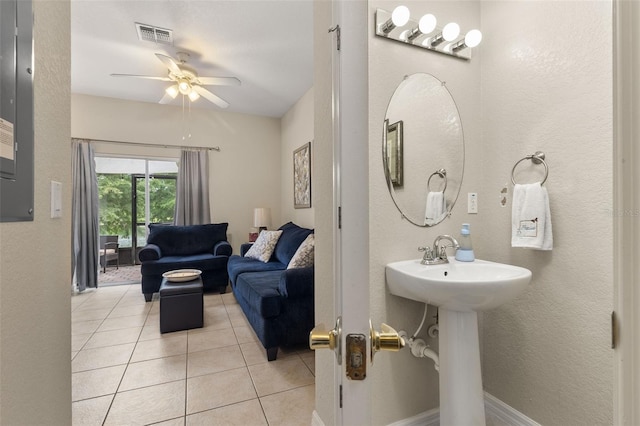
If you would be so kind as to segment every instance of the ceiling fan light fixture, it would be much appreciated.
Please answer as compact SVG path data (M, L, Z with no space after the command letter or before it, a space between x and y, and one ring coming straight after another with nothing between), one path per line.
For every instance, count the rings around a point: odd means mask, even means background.
M178 89L180 93L184 95L188 95L191 91L191 86L189 82L185 79L180 79L178 82Z
M188 96L191 102L194 102L200 98L200 96L195 90L191 90Z
M178 85L176 84L177 85L173 85L167 88L165 91L168 95L175 99L179 93Z

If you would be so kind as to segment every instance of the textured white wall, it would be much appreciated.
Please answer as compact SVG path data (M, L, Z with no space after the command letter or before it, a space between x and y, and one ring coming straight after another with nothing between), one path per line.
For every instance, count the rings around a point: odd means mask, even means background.
M387 323L398 330L403 329L410 333L415 332L423 315L423 304L391 295L385 284L384 265L393 261L420 257L416 247L432 244L436 236L442 234L457 235L461 222L470 222L473 230L477 228L475 216L466 215L466 192L480 192L481 169L478 160L481 156L480 133L480 56L474 51L474 58L469 62L376 37L374 31L374 15L377 8L390 11L400 3L396 1L369 1L369 120L370 262L370 294L371 316L373 324ZM451 217L433 228L419 228L402 219L388 192L382 166L382 127L388 103L396 87L405 75L418 72L429 73L446 83L458 107L465 136L466 162L461 195ZM407 349L397 353L382 353L377 355L369 376L373 381L373 418L376 424L386 424L415 415L438 406L438 375L431 360L413 358ZM464 30L480 27L480 3L467 1L412 1L407 3L415 20L426 13L434 13L441 23L456 20ZM426 325L420 335L437 350L437 341L426 337ZM431 306L428 323L433 323L437 308ZM404 141L408 145L417 141Z
M0 223L0 287L2 295L0 299L0 425L71 425L71 380L70 357L71 338L70 315L70 215L71 193L70 117L70 1L33 1L34 23L34 108L35 149L34 162L35 191L34 222ZM63 204L63 218L50 219L50 180L62 182Z
M295 209L293 202L293 152L306 143L311 141L311 158L313 163L315 159L314 151L314 92L311 88L298 101L281 119L281 207L280 207L282 222L292 221L301 226L314 228L314 212L315 204L312 200L311 208ZM312 174L312 198L314 194L314 180ZM283 223L273 223L274 229Z
M221 152L210 151L210 173L211 209L213 222L228 222L232 245L235 253L239 253L239 246L248 240L249 228L253 226L253 208L258 207L271 207L271 228L279 226L281 221L280 203L281 193L280 119L192 108L189 123L192 136L184 145L201 146L221 146ZM127 101L83 95L72 95L72 136L77 137L133 142L181 145L184 126L181 107ZM175 150L125 147L113 144L104 144L100 146L100 152L119 153L146 153L157 156L175 156L180 154Z
M484 315L484 384L487 391L540 423L547 425L587 424L612 424L613 352L610 348L610 316L613 298L612 159L612 22L611 3L607 1L555 2L522 1L506 2L482 1L482 142L484 149L476 161L482 168L482 185L479 189L480 222L475 231L483 245L477 254L481 257L527 267L533 271L532 283L520 298ZM503 209L498 203L500 189L510 178L511 167L521 158L538 150L545 151L550 170L546 186L549 192L554 234L554 249L550 253L510 248L510 203ZM528 183L537 180L542 167L531 167ZM518 170L527 171L528 164L522 163Z

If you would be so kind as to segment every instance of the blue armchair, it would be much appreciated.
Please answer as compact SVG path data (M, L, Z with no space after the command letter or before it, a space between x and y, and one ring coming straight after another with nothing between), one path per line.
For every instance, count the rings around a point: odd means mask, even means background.
M138 257L141 263L142 289L146 301L150 301L154 293L159 291L162 280L162 274L168 271L179 269L198 269L202 271L203 286L205 291L219 288L221 293L225 293L228 282L227 263L232 253L232 246L228 243L226 234L228 223L180 226L153 224L149 225L149 235L147 239L147 245L139 252Z

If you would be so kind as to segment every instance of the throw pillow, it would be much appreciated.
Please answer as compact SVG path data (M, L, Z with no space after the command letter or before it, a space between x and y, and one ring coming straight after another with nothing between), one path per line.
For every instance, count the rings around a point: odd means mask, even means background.
M255 242L245 255L245 257L256 259L265 263L268 262L272 255L276 245L282 233L282 230L274 231L269 231L263 230L259 235Z
M314 234L310 234L301 244L295 253L288 265L286 269L309 267L314 265Z

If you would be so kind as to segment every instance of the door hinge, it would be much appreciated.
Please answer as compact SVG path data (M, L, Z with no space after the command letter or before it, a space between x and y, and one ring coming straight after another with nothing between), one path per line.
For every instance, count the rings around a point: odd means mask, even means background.
M611 348L614 349L617 347L619 335L618 337L618 324L617 317L615 311L612 311L611 316Z
M342 222L341 211L341 206L339 206L338 209L338 229L341 229Z
M339 407L342 408L343 408L343 387L341 384L339 387Z
M339 52L340 51L341 45L341 30L339 25L337 25L334 27L329 29L328 31L329 33L334 32L336 32L336 48Z

